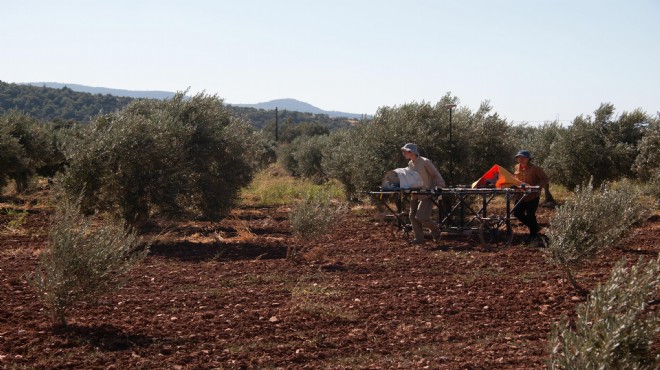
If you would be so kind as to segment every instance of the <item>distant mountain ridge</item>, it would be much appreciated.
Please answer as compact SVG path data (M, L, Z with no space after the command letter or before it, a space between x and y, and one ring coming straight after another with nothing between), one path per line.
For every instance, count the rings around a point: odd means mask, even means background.
M29 84L6 83L0 80L0 115L13 110L29 115L39 120L48 121L60 120L65 121L88 122L95 116L119 111L127 106L135 98L110 95L94 94L75 91L70 88L52 88L44 86L33 86Z
M229 104L238 107L245 107L268 110L273 110L277 107L280 110L285 110L302 112L316 114L324 114L330 117L341 117L357 119L363 118L364 115L360 114L350 113L335 111L327 111L314 106L308 103L290 98L285 99L277 99L265 102L254 104Z
M57 121L87 123L93 121L96 116L120 111L137 99L132 97L75 91L67 86L59 88L47 87L42 83L37 86L24 83L7 83L0 80L0 116L12 110L29 115L41 121ZM340 128L351 127L363 121L359 119L340 117L331 117L326 114L310 113L291 110L294 106L282 104L279 114L280 121L283 125L283 131L315 129L321 126L330 131ZM274 133L276 119L275 110L261 109L224 104L233 116L247 120L257 129Z
M174 92L160 91L144 91L128 90L100 87L95 87L76 84L52 82L28 82L19 84L59 89L66 87L74 91L94 94L109 95L134 98L163 99L172 98L175 94ZM285 110L316 114L324 114L330 117L357 119L364 118L365 115L353 113L349 113L337 111L327 111L319 108L307 103L294 99L289 98L287 99L277 99L265 102L254 104L235 104L227 103L228 105L268 110L273 110L277 107L280 110Z
M42 86L59 89L66 87L77 92L106 95L107 94L115 96L136 98L163 99L172 98L175 94L174 92L160 91L142 91L126 90L101 87L95 87L83 85L66 83L48 82L29 82L23 84L34 86L42 87Z

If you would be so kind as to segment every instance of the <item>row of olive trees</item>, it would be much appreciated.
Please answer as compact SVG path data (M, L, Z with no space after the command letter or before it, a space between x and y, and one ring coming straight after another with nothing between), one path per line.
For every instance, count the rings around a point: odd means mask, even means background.
M232 204L234 191L229 191L227 198L214 195L247 183L251 172L240 168L254 168L255 163L274 155L272 145L254 132L246 122L235 118L217 97L199 96L186 100L180 95L167 101L137 101L121 112L98 117L88 126L71 130L57 130L18 113L2 116L0 124L0 186L14 179L21 190L26 187L29 179L40 171L51 173L67 164L65 183L72 194L84 190L83 209L117 209L127 220L142 220L153 210L169 213L191 211L205 215L220 214ZM449 145L450 123L447 105L457 103L458 99L447 94L435 105L423 102L380 108L371 122L329 133L313 131L299 136L290 143L280 145L277 156L291 174L321 181L334 177L344 185L349 195L375 187L387 170L406 165L398 150L406 142L417 142L423 155L433 160L450 184L469 184L495 163L511 168L516 149L527 148L555 182L572 188L591 179L597 185L607 180L636 176L643 180L660 181L660 119L638 110L616 116L612 104L603 104L590 116L578 116L568 128L555 122L536 127L510 124L496 114L485 101L475 113L464 106L454 111L452 122L452 146Z
M436 104L414 103L393 107L381 107L371 122L350 129L335 131L328 135L299 137L290 144L281 146L277 158L291 174L322 181L328 178L336 178L342 182L350 194L376 187L387 170L406 165L398 150L405 142L416 142L421 149L423 155L433 160L450 184L468 184L477 179L495 163L510 168L513 164L513 154L520 149L531 150L536 162L544 168L554 182L573 188L590 180L597 185L605 181L637 177L645 181L660 181L660 117L652 117L640 110L615 115L612 104L603 104L594 112L594 116L578 116L568 128L553 121L540 126L512 125L492 111L487 101L475 113L463 106L454 112L452 122L452 146L449 145L449 113L446 106L459 100L447 94ZM449 165L451 159L453 169Z
M538 127L524 126L512 126L512 139L519 147L528 149L533 153L536 162L544 168L553 181L571 188L587 182L592 178L595 185L622 178L638 178L644 181L656 179L660 176L660 115L653 117L638 109L632 112L624 112L617 116L613 104L603 104L590 116L577 116L570 126L563 127L556 122L548 123Z
M380 108L371 122L349 129L335 131L326 136L300 137L287 146L280 149L278 158L292 174L321 180L329 178L339 179L349 195L371 189L380 182L384 173L388 170L407 165L400 152L400 147L407 142L414 142L419 146L422 155L433 160L449 184L464 184L472 182L495 163L511 167L516 147L508 138L510 127L498 114L492 113L489 103L485 101L475 113L464 107L454 112L452 119L452 143L450 147L450 119L447 105L456 103L458 99L447 94L435 106L428 103L411 103L400 106Z
M24 114L13 112L0 117L0 188L13 181L18 192L25 191L35 175L52 176L59 171L58 180L69 195L75 197L82 195L81 208L88 213L101 211L113 213L134 224L140 224L155 212L170 215L191 215L215 218L223 215L236 201L239 189L248 184L254 172L261 164L275 158L272 144L255 131L249 123L235 117L218 97L201 94L188 99L182 92L169 100L137 100L121 111L98 116L89 124L68 126L40 122Z

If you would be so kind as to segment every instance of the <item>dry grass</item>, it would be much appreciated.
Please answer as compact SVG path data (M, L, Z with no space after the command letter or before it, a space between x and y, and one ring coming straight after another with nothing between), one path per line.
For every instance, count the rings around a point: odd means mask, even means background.
M300 281L295 285L291 291L291 299L289 308L292 313L301 313L319 318L330 320L336 319L343 320L351 320L355 319L355 315L337 304L336 300L345 294L343 292L329 285L304 281Z
M279 164L273 164L256 175L250 186L242 191L240 196L242 205L251 206L259 206L290 205L302 199L309 194L319 194L317 193L329 194L332 199L344 199L345 197L341 186L338 182L334 181L319 185L309 180L299 178L295 178L289 175L283 170Z
M2 224L2 230L11 234L24 234L24 226L27 220L28 212L25 210L18 210L13 208L5 207L2 213L6 214L8 219L7 222Z
M242 241L248 241L252 240L257 236L250 230L249 220L242 219L239 217L234 215L230 215L227 219L228 223L232 225L235 230L237 235L233 240Z

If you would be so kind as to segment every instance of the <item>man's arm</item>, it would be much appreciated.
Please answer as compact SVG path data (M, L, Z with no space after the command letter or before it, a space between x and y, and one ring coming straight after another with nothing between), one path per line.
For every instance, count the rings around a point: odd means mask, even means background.
M545 173L541 167L536 166L536 175L538 182L538 186L542 187L540 188L545 188L549 186L549 178Z
M555 202L553 197L549 189L549 178L545 173L540 167L537 167L538 171L538 175L540 183L541 188L544 190L545 202L545 203L554 204Z
M435 185L439 188L445 188L446 184L444 179L435 166L430 160L424 162L427 167L427 171L431 177L432 176L435 180Z

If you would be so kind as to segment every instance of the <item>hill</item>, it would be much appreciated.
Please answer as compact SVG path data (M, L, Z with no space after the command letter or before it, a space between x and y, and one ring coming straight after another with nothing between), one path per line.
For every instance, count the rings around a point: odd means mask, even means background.
M75 84L70 84L51 82L27 82L26 85L59 89L66 87L77 92L106 95L106 94L121 97L141 98L154 99L163 99L172 98L175 94L174 92L162 91L139 91L118 89L101 87L97 87Z
M18 84L58 89L67 88L77 92L81 92L93 94L110 95L120 97L156 99L165 99L173 97L176 93L165 91L152 91L128 90L100 87L95 87L77 84L50 82L29 82ZM314 106L308 103L294 99L288 98L286 99L277 99L265 102L254 104L226 104L236 107L262 109L267 111L273 110L277 107L280 111L285 110L304 113L310 113L316 115L327 115L327 117L357 119L370 118L370 116L361 114L349 113L337 111L328 111Z
M254 104L231 104L240 107L247 107L268 110L274 110L276 107L280 110L286 110L309 113L316 114L324 114L330 117L340 117L358 119L364 118L364 115L360 114L324 110L305 102L289 98L287 99L277 99L265 102Z
M57 88L50 88L45 86L39 87L23 84L7 83L0 81L0 115L10 110L17 110L44 121L62 120L67 121L88 122L93 117L99 114L117 111L122 109L131 102L134 98L77 92L68 87Z
M89 122L95 115L121 110L136 98L124 96L123 97L106 94L83 92L78 92L69 86L83 86L72 84L58 88L48 87L43 84L38 87L31 84L23 84L7 83L0 81L0 115L14 109L30 115L38 119L46 121L60 120L82 122ZM282 128L298 126L303 124L322 126L328 130L355 125L359 120L346 118L332 117L326 114L302 112L280 107L279 120ZM275 121L275 115L272 110L235 106L227 104L228 108L232 110L236 116L240 116L251 122L256 128L274 131ZM107 89L103 91L121 91L123 90ZM133 95L139 95L137 91L132 91Z

